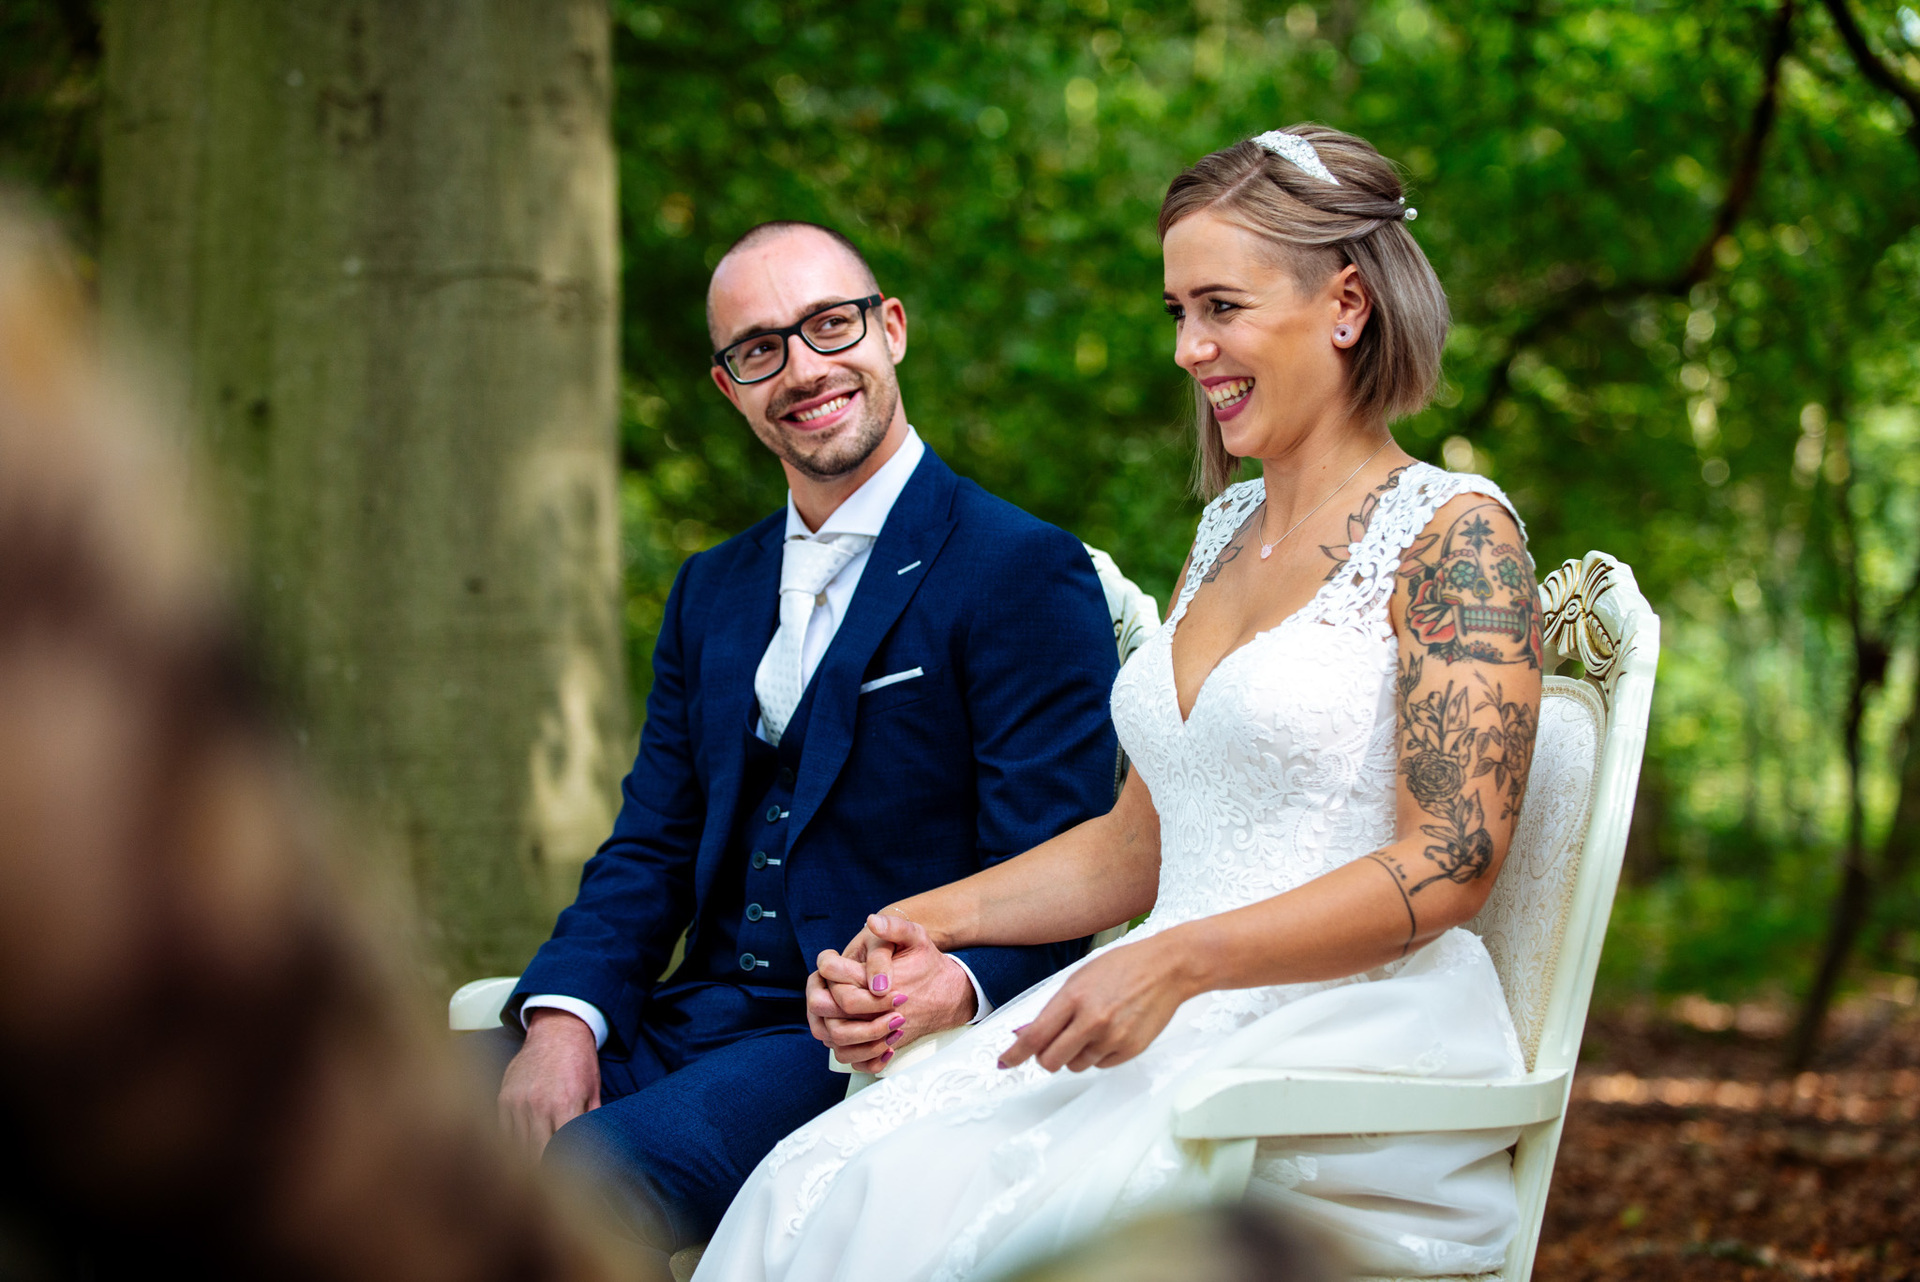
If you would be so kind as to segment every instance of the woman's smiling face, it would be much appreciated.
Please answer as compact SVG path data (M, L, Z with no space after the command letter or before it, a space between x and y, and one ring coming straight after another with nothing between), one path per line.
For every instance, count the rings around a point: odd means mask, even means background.
M1170 227L1163 243L1166 306L1177 325L1176 362L1200 384L1213 407L1227 452L1237 457L1276 458L1300 443L1329 412L1344 414L1347 396L1347 357L1366 320L1366 301L1351 265L1333 273L1317 287L1301 287L1275 244L1240 226L1201 211ZM1350 329L1344 343L1335 337L1337 325Z

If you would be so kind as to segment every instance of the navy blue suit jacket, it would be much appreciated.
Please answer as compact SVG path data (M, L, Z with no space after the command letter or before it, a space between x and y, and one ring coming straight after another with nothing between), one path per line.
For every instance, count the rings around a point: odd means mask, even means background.
M958 477L929 450L899 496L871 553L848 612L813 677L813 706L794 792L784 873L787 902L804 959L846 945L871 911L1012 857L1111 806L1118 758L1107 706L1117 665L1112 626L1091 561L1077 540ZM738 808L758 663L775 630L785 511L683 564L666 604L640 746L612 835L585 867L579 894L523 976L505 1018L533 993L566 994L592 1003L608 1016L610 1054L631 1046L641 1007L683 929L693 926L688 955L697 954L704 903L726 850ZM1083 945L1071 941L1047 946L978 948L959 952L996 1006L1078 957ZM916 668L925 674L860 695L863 682Z

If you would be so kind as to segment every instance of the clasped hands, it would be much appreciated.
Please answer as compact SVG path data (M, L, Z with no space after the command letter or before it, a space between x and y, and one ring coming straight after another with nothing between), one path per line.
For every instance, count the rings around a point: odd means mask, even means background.
M895 912L872 915L844 952L822 951L806 987L807 1016L812 1033L856 1072L880 1072L902 1046L920 1037L964 1024L973 1019L977 1001L970 976L954 959L941 952L921 925ZM1166 933L1109 951L1079 968L1031 1022L1021 1027L999 1065L1009 1069L1033 1057L1047 1071L1115 1066L1141 1053L1164 1028L1183 1000L1194 995L1181 977L1180 948Z
M844 952L825 950L817 956L817 970L808 977L805 996L808 1021L813 1035L831 1049L836 1059L859 1072L879 1072L903 1045L920 1037L969 1023L976 1013L976 997L971 978L956 960L940 951L921 925L897 913L872 915Z

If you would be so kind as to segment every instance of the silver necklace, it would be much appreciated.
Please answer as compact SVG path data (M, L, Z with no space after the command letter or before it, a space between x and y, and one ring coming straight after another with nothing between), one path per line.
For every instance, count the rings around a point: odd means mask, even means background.
M1263 560L1269 559L1274 549L1294 532L1346 486L1384 447L1387 441L1383 440L1340 484L1326 494L1319 502L1277 539L1270 542L1262 542L1259 557ZM1263 503L1262 525L1264 533L1265 508Z

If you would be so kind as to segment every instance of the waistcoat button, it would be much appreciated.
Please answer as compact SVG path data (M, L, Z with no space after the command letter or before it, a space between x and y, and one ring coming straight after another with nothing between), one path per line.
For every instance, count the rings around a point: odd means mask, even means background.
M761 905L757 903L750 903L746 908L745 913L747 920L751 922L757 922L763 917L764 911Z
M795 784L796 778L795 772L790 767L781 767L778 773L779 782L784 786L791 787Z
M766 822L770 823L777 822L781 816L781 811L779 805L770 805L767 810L765 816Z
M750 862L753 869L762 869L767 865L768 859L767 853L763 850L755 850L751 856Z
M739 959L739 966L744 971L751 971L755 969L757 960L752 953L743 953Z

